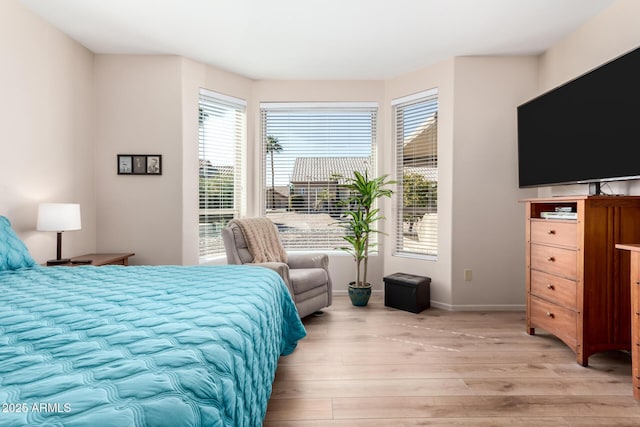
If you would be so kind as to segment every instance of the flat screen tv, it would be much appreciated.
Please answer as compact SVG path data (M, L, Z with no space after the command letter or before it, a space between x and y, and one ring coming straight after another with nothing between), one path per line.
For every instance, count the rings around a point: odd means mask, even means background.
M530 187L577 183L599 183L605 181L640 178L640 47L563 85L541 95L517 107L519 182L519 187Z

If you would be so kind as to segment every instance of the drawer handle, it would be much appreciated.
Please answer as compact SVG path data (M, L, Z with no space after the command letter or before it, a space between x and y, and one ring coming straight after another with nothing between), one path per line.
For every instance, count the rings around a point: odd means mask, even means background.
M556 316L551 312L546 312L546 316L550 318L554 318Z
M552 290L556 289L555 288L554 285L550 284L547 284L547 289Z
M552 229L551 229L547 231L547 234L551 235L555 235L556 233L556 231Z
M547 258L547 261L551 262L555 262L555 257L551 256Z

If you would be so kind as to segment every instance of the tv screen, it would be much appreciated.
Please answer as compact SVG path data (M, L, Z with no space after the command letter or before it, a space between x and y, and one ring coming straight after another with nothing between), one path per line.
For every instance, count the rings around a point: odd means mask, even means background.
M519 187L542 186L571 183L594 182L640 177L640 47L557 88L517 107L519 179Z

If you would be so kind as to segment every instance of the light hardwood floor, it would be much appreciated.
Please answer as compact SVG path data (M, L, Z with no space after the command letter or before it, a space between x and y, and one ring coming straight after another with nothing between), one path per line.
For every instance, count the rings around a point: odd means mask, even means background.
M624 352L599 353L590 358L588 369L576 364L574 353L554 337L539 330L535 337L525 334L525 312L452 312L431 308L417 314L384 307L382 296L374 295L366 308L352 307L347 296L337 296L323 317L310 317L303 320L308 333L292 355L280 358L264 427L363 426L640 426L640 404L632 398L630 355Z

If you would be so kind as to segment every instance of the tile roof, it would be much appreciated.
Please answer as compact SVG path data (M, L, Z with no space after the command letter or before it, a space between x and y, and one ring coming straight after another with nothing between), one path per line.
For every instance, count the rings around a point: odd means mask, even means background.
M220 166L212 165L210 161L203 159L199 159L199 173L201 177L212 177L220 175L227 176L233 176L235 168L233 166L225 165Z
M370 157L298 157L295 161L291 179L291 183L302 182L327 182L332 175L339 175L345 178L349 178L353 176L353 171L364 172L366 168L371 174L370 165Z

